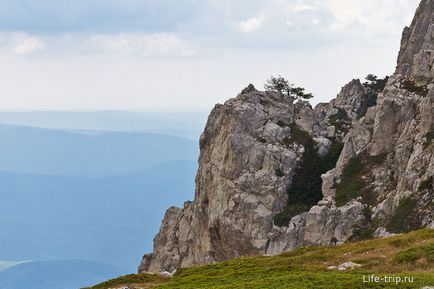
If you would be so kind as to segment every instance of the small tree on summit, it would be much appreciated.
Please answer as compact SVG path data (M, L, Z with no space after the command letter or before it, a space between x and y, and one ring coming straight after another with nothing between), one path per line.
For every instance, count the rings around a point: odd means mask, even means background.
M282 96L286 96L290 98L293 102L300 99L307 100L313 98L313 95L310 93L305 93L305 88L299 87L295 87L294 84L290 84L286 79L279 75L278 77L272 76L267 81L264 87L267 91L271 91L278 92Z
M274 77L276 76L271 76L267 81L264 87L266 91L272 91L277 92L283 97L288 97L292 105L294 113L293 114L293 122L295 122L295 102L298 100L308 100L314 97L311 93L306 93L305 88L299 87L295 87L294 84L290 84L286 79L279 75L280 76Z
M280 75L277 77L271 76L267 81L267 82L264 86L265 90L267 91L271 91L278 92L281 96L288 95L290 91L291 86L287 80L281 76Z

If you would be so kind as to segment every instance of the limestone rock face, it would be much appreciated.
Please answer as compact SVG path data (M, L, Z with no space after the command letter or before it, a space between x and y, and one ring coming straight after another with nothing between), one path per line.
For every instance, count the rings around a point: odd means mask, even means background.
M256 255L265 254L269 241L267 235L272 228L274 215L285 206L287 199L286 189L290 182L299 158L303 152L303 147L292 142L291 130L288 125L291 121L294 107L279 95L274 93L264 93L255 90L250 87L237 97L228 101L223 105L216 105L209 117L205 130L200 139L200 149L199 167L196 179L196 192L194 202L185 204L183 209L172 208L168 210L162 224L159 234L155 237L153 254L144 256L140 271L171 271L178 267L183 267L212 262L247 255Z
M171 272L177 268L209 263L243 256L274 255L307 245L329 245L333 237L341 243L369 228L373 237L389 236L388 227L402 204L411 204L412 216L401 216L404 223L411 219L410 229L434 226L434 143L434 76L431 50L434 45L434 0L422 0L410 28L405 28L396 73L390 77L384 91L379 94L375 106L369 107L367 89L356 79L342 88L336 99L313 107L302 101L295 103L276 93L257 91L251 84L239 95L222 105L216 105L210 115L200 142L199 168L197 173L195 197L192 202L186 202L183 208L171 208L167 210L159 232L155 238L153 252L144 256L138 271ZM322 175L322 200L308 210L292 218L287 226L277 227L272 220L288 203L287 189L291 187L293 177L306 149L297 139L295 127L305 132L315 141L318 154L325 156L335 142L343 142L343 148L335 167ZM344 204L337 202L337 189L344 179L344 171L353 158L362 160L364 168L356 180L364 185Z
M365 87L361 84L360 80L352 80L351 82L344 86L334 102L335 107L343 109L351 119L356 119L361 112L363 108L366 104L367 99Z
M403 32L396 74L400 74L405 77L414 79L418 85L427 84L432 80L434 73L433 67L434 57L434 28L433 24L434 2L431 0L422 0L417 11L414 19L410 27L406 27Z
M305 148L294 140L291 129L292 120L302 130L308 132L315 141L320 155L326 154L331 145L331 139L343 139L343 133L338 131L328 138L329 118L340 109L349 111L348 121L351 122L357 108L363 101L364 88L357 79L343 88L336 103L327 104L321 109L314 109L307 103L302 101L295 104L276 93L258 91L250 85L237 97L229 100L223 105L216 105L209 117L205 130L200 139L200 148L199 167L196 179L196 191L194 201L185 203L184 208L171 208L167 211L158 234L154 240L154 252L144 256L138 271L170 272L179 267L184 267L224 260L241 256L252 256L282 252L276 249L279 245L273 242L279 233L273 223L273 217L287 205L287 191ZM316 207L299 220L319 235L326 231L322 236L321 243L327 243L336 232L347 231L344 235L349 234L345 219L360 212L358 205L349 209L322 207ZM303 235L293 237L299 239L284 247L290 249L305 243L316 243L319 237L306 234L306 239ZM331 221L321 230L315 227L315 221L325 222L332 216L340 218L339 222ZM310 231L300 227L302 233ZM351 103L356 106L355 110L351 110ZM331 202L330 198L325 202Z

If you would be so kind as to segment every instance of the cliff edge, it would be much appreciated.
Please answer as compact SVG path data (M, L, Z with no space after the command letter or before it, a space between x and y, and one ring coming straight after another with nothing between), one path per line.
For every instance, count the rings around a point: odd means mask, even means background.
M250 85L240 94L222 105L216 105L212 111L200 140L200 153L194 202L186 202L183 208L171 208L167 210L159 232L155 238L153 253L145 255L138 272L171 272L177 268L216 262L242 256L273 255L306 245L329 245L332 238L340 242L377 237L434 226L433 178L434 174L434 79L432 50L434 33L433 0L423 0L410 27L404 29L403 37L396 70L378 94L368 85L355 80L344 86L336 99L313 108L303 100L296 103L274 92L260 92Z

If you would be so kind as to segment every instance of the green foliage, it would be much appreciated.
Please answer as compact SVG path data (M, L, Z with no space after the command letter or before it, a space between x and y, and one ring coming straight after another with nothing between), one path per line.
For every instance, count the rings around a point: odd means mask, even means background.
M362 160L363 154L355 157L351 158L349 162L344 169L341 177L341 181L336 189L336 194L335 199L337 206L342 206L352 199L360 195L360 191L365 185L365 181L361 177L363 170L363 165Z
M427 180L422 181L418 188L419 191L421 191L429 189L433 189L433 179L434 177L430 177L426 179Z
M408 80L404 80L401 87L406 90L417 94L421 96L425 96L428 94L428 90L426 86L418 86L413 82L415 81Z
M275 172L277 177L281 177L285 176L285 175L281 169L279 167Z
M261 138L258 138L258 141L262 143L267 143L267 140L263 138L259 137Z
M353 233L351 237L350 238L351 241L358 241L372 239L376 228L376 222L372 218L372 214L373 214L372 210L368 207L366 207L362 209L363 219L359 222L353 227Z
M368 109L369 108L375 106L377 103L378 94L382 92L383 92L389 78L388 76L387 76L383 78L379 78L373 74L369 74L365 79L366 80L363 84L367 91L366 98L367 98L366 103L363 104L357 114L359 119L360 118L367 114L366 113Z
M297 203L293 204L290 204L285 207L282 212L279 213L275 215L273 220L275 225L280 227L284 226L288 226L289 222L293 216L295 216L301 213L309 210L311 206L301 203Z
M338 112L335 114L330 116L329 119L330 124L335 126L338 125L338 124L349 120L349 118L345 110L338 108Z
M367 204L372 204L375 200L375 196L368 188L368 181L367 176L369 176L373 167L380 165L385 161L387 156L386 154L382 154L374 156L370 156L366 153L362 153L350 159L348 163L342 172L341 181L336 187L336 192L335 199L337 206L342 206L351 200L356 198L362 195L362 201Z
M378 78L377 76L373 74L369 74L365 79L366 80L363 84L364 87L373 92L380 93L383 91L386 85L388 80L389 80L389 76L387 76L383 78Z
M315 97L311 94L313 93L305 93L305 88L299 87L292 87L290 90L290 96L294 97L296 99L303 99L307 100L312 98Z
M288 190L288 204L281 213L277 214L274 218L275 225L280 226L285 226L289 223L290 219L296 215L308 210L323 198L321 189L322 183L321 175L335 167L337 161L343 148L343 143L337 142L333 143L326 155L322 156L319 155L312 137L306 132L302 130L296 125L292 123L291 128L291 136L293 141L298 144L304 146L304 151L303 156L295 172L291 186Z
M429 147L429 145L431 145L434 139L434 130L430 130L426 135L426 140L424 144L424 147L425 149Z
M295 143L299 145L305 146L305 150L314 150L315 143L309 133L299 128L295 123L292 123L288 126L290 126L291 132L291 140Z
M281 120L280 119L277 123L277 125L283 128L288 126L288 124Z
M417 204L416 200L409 198L404 198L400 203L396 209L393 215L386 226L386 228L389 232L396 233L408 232L420 228L420 221L417 216L416 208Z
M288 93L290 86L289 82L286 79L279 75L279 76L276 77L272 76L267 81L264 87L266 90L267 91L271 91L278 92L281 96L285 95L285 93Z
M432 244L413 247L402 252L400 252L394 256L393 260L398 263L415 263L415 262L420 260L421 259L425 259L429 262L430 262L434 261L434 243Z
M267 81L264 87L267 91L272 91L277 92L282 96L286 96L292 98L294 101L299 99L303 99L307 100L312 98L314 97L311 93L307 93L305 92L305 88L299 87L295 87L294 84L290 84L286 79L279 75L280 76L274 77L276 76L271 76Z
M369 156L368 158L370 163L372 164L379 165L385 162L385 161L387 157L387 153L382 153L384 154L381 154L373 156Z

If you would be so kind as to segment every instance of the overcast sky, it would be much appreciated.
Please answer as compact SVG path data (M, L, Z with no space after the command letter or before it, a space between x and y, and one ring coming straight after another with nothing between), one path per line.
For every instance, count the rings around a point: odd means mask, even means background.
M106 109L129 110L208 110L215 104L235 96L250 82L260 89L269 76L280 74L315 94L314 104L334 98L342 86L353 78L362 78L370 72L381 76L392 73L395 67L402 28L409 24L420 0L73 0L0 0L0 110L99 110Z

